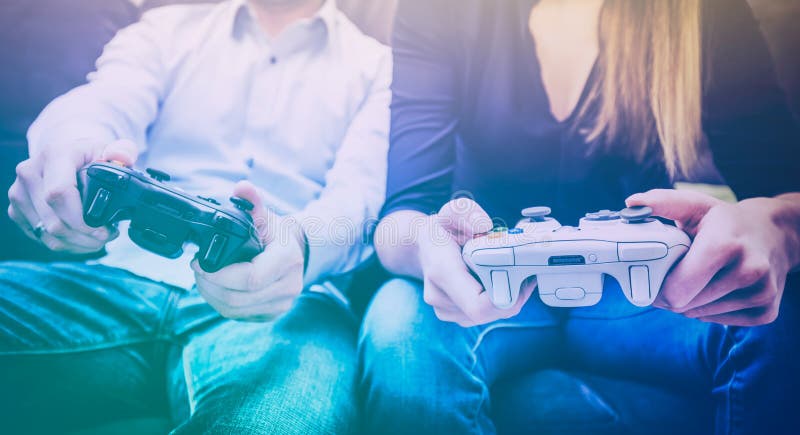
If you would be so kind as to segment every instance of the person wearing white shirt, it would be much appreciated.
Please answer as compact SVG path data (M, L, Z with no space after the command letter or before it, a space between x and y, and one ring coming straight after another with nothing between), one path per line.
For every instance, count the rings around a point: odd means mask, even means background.
M369 236L384 197L392 67L390 49L361 33L329 0L230 0L222 3L168 6L150 11L108 43L87 83L52 101L28 131L30 158L19 165L17 179L9 191L9 215L26 234L54 250L78 253L107 252L96 261L46 264L0 262L0 384L5 394L21 394L13 388L15 379L27 379L22 392L28 398L7 409L9 415L30 427L30 416L47 412L61 417L35 423L63 428L66 421L76 426L153 409L153 403L166 404L176 433L214 432L345 433L352 430L356 417L354 395L356 321L337 287L327 280L350 273L371 255ZM196 250L189 249L177 260L164 259L133 244L123 222L117 227L89 228L83 221L75 172L94 160L117 160L137 168L156 168L170 173L172 184L192 194L221 198L236 195L255 203L254 221L267 223L259 232L267 248L250 262L231 265L215 273L205 273L192 259Z

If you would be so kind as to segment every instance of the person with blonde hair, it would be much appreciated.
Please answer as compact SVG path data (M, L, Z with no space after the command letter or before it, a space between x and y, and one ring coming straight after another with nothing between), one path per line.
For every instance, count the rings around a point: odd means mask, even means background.
M367 430L371 433L494 433L501 426L491 416L514 415L518 422L536 408L541 426L521 427L505 422L504 429L567 433L665 433L683 428L684 416L664 409L658 397L630 397L611 405L587 389L574 401L535 392L517 392L513 408L494 409L491 389L500 381L513 385L524 373L549 368L560 368L649 385L694 397L708 406L708 426L689 428L699 432L732 433L783 433L797 428L798 418L791 400L800 386L797 358L800 347L798 307L800 248L800 178L798 171L798 129L777 83L766 44L745 0L619 0L413 1L400 1L393 38L394 74L387 199L374 242L382 264L398 277L383 285L371 303L360 333L361 386ZM547 204L561 224L574 225L587 211L649 205L657 216L674 221L694 239L689 252L669 273L652 308L630 305L614 279L608 279L598 306L553 309L532 295L535 279L523 284L518 302L509 309L497 309L460 255L467 239L498 226L513 226L522 208ZM706 152L739 199L732 204L704 194L672 189L674 179L695 176ZM555 400L570 409L570 415L558 414Z

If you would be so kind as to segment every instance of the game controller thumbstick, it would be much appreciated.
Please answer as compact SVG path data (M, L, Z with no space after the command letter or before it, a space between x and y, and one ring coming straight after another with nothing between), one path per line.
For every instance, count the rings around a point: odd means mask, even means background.
M170 181L171 177L170 175L162 171L151 168L147 168L146 173L152 178L159 182L163 182Z
M635 206L633 207L629 207L624 209L619 212L619 216L623 219L624 222L633 224L637 223L641 223L648 222L654 211L650 207L644 206Z
M231 203L232 203L240 210L247 212L254 210L254 205L246 199L239 197L234 196L230 198Z
M551 214L551 208L544 206L535 206L523 209L521 213L524 217L530 218L531 221L538 222L543 222L547 216Z

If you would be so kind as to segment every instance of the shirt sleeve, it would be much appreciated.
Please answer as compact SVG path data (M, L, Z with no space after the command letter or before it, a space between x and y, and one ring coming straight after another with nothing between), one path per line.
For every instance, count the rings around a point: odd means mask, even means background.
M708 0L704 9L704 49L706 53L703 122L704 129L716 166L739 199L758 196L771 196L800 190L800 138L797 122L792 115L786 98L778 82L768 47L752 12L744 0Z
M391 122L386 202L382 212L383 216L399 210L416 210L427 214L437 211L449 198L452 188L453 171L455 163L455 139L457 124L457 83L453 58L455 46L448 42L447 30L453 27L452 13L447 2L439 0L427 2L400 0L398 7L393 35L394 77L392 87Z
M319 197L310 203L299 213L294 216L303 228L308 242L308 259L304 281L306 286L327 276L345 273L356 268L372 254L371 237L385 194L389 120L389 107L391 98L392 60L388 47L381 46L381 55L368 93L348 127L341 146L336 154L335 162L325 177L325 185Z
M121 30L104 48L103 53L96 63L96 70L87 76L88 83L74 89L52 101L43 111L29 129L28 139L31 156L37 153L46 145L68 146L77 142L96 142L105 143L118 139L127 139L133 141L143 150L146 145L146 130L155 118L165 89L166 71L164 60L165 45L171 39L164 30L169 27L155 11L144 15L141 21Z

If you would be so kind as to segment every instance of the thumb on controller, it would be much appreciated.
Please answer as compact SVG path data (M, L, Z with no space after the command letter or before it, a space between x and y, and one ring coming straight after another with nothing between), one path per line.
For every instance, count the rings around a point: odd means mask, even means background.
M705 194L686 190L664 189L654 189L649 191L632 195L626 199L626 206L630 207L637 206L649 206L653 211L653 215L675 221L684 229L691 230L695 227L710 209L723 201Z
M463 197L454 199L445 204L437 214L438 223L456 237L458 244L462 246L476 234L484 233L490 231L493 226L493 222L487 213L473 200L469 198Z
M254 226L256 227L258 237L264 246L268 245L275 239L278 220L278 216L266 208L258 188L249 181L240 181L235 186L233 190L233 195L246 200L253 204L253 209L249 212L252 217Z

